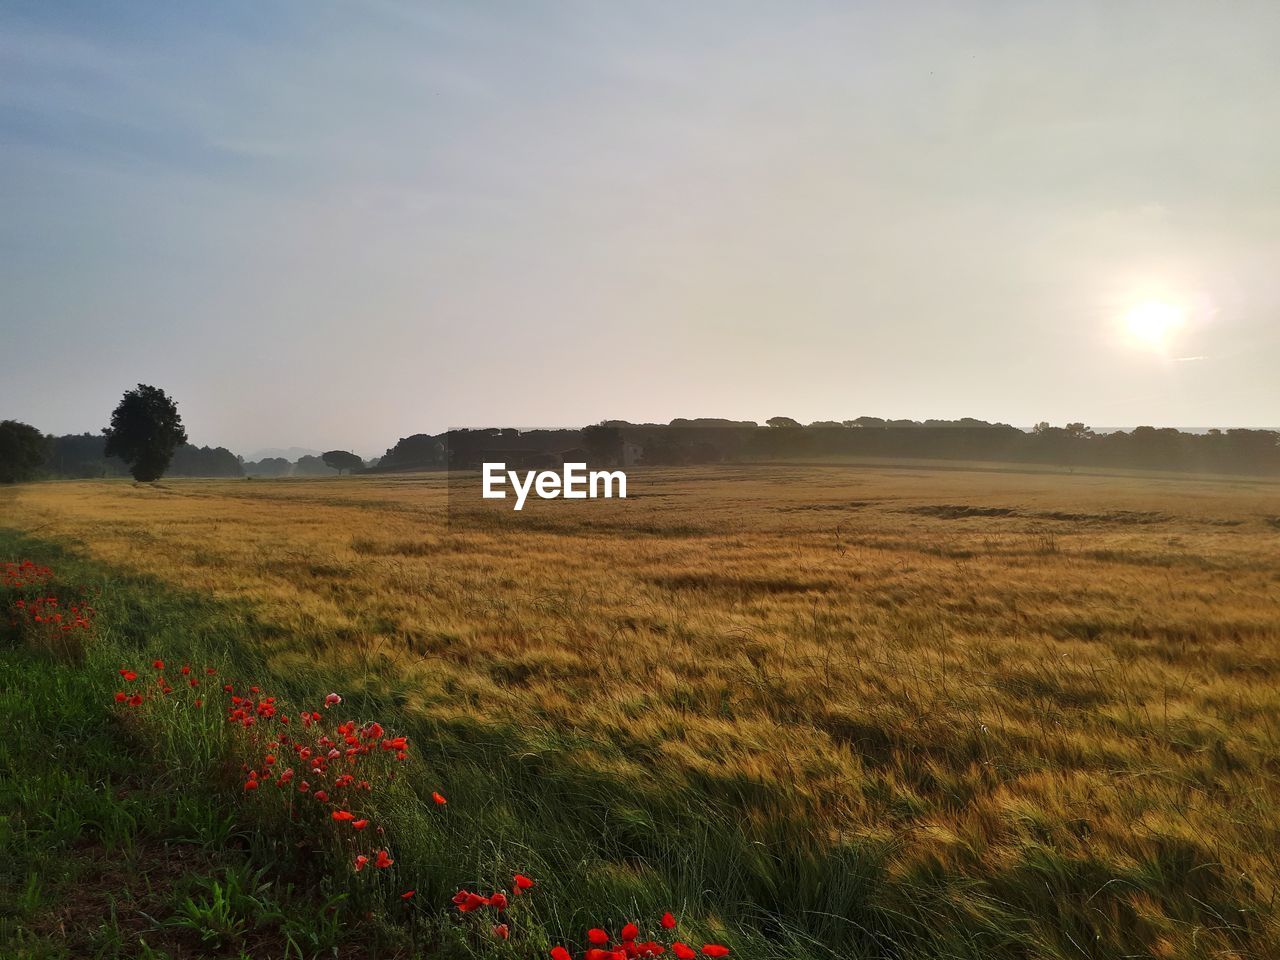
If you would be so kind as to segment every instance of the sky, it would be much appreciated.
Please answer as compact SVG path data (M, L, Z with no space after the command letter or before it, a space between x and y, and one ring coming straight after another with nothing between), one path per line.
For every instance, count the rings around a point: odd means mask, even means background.
M574 426L607 418L663 422L674 417L841 419L868 416L1228 427L1280 426L1280 3L1136 2L558 2L6 3L0 6L0 414L57 433L101 430L124 389L150 382L175 396L193 442L244 451L294 445L378 454L402 436L460 426Z

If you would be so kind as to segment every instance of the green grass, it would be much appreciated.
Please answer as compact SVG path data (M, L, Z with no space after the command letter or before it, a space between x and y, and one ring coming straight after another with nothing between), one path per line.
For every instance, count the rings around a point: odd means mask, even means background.
M601 772L561 769L549 762L556 745L523 744L518 733L472 724L413 724L401 708L405 699L390 677L338 677L320 667L272 677L251 646L264 627L244 610L97 567L54 545L0 530L0 558L32 558L55 567L59 585L85 586L98 595L95 635L83 663L66 662L7 642L0 652L0 722L22 732L0 747L0 804L11 812L4 825L0 873L6 891L0 945L22 957L263 956L331 956L338 945L372 956L544 956L551 943L572 943L589 927L652 916L699 901L691 885L682 895L644 866L640 857L665 846L655 822ZM139 729L111 702L121 664L140 668L154 658L219 666L221 674L312 704L331 688L348 690L345 715L377 719L409 733L421 760L381 801L380 818L391 824L398 865L374 889L329 852L305 841L292 825L255 814L226 776L226 739L219 713L173 715ZM488 925L460 924L447 900L459 886L488 889L503 885L518 871L539 877L529 917L504 945L483 934ZM447 784L451 804L443 814L430 800L430 790ZM808 954L761 943L760 956L798 957ZM396 911L399 890L416 889L412 908ZM725 934L720 924L702 924L699 932Z

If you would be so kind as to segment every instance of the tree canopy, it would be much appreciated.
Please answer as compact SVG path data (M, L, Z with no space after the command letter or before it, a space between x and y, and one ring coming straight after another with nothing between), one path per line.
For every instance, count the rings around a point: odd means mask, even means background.
M48 439L33 426L13 420L2 420L0 424L0 482L11 483L31 479L44 464L48 453Z
M321 458L326 465L339 471L340 476L344 469L350 471L363 468L364 462L359 456L351 452L342 450L332 450L323 453Z
M178 446L186 442L187 438L176 404L162 389L140 383L135 390L127 391L113 413L110 426L103 430L107 440L105 450L106 456L117 456L126 463L135 479L140 482L154 482L165 473Z

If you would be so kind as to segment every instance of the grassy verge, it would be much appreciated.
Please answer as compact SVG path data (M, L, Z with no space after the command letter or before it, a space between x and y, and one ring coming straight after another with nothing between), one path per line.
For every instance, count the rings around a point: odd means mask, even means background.
M0 718L23 733L0 747L0 801L9 812L0 841L0 880L13 894L0 902L0 945L20 957L546 956L553 944L582 942L587 928L660 915L677 904L671 889L632 852L609 860L600 855L611 828L646 816L600 791L603 774L561 776L513 732L466 724L445 729L408 720L392 677L338 677L320 667L281 676L266 670L252 643L269 630L244 610L103 569L56 545L0 530L0 558L34 557L58 572L46 592L89 596L97 613L83 648L53 650L23 642L12 628L0 651ZM324 832L337 827L295 801L278 802L271 789L245 791L245 737L225 719L224 679L239 693L252 685L300 718L299 704L318 704L317 691L346 688L345 716L395 718L409 729L416 754L373 795L360 799L396 859L385 871L352 869L351 842ZM537 889L503 911L468 918L449 905L458 888L495 891L518 872L538 876ZM216 666L218 674L197 691L172 678L178 663ZM151 695L148 665L163 659L176 690L163 698ZM759 955L801 956L788 946L781 954L745 931L731 937ZM694 935L727 932L721 919L707 918L686 928ZM140 709L116 701L126 692L147 691ZM450 784L448 808L432 800L435 785ZM504 938L496 935L491 919L505 922Z

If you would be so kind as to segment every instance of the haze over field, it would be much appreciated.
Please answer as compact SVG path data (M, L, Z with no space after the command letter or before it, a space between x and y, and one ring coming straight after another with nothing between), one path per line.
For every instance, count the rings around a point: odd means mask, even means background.
M1060 5L733 4L363 5L19 4L0 10L0 374L6 414L56 434L97 428L122 390L142 380L178 396L192 437L241 451L284 445L378 449L412 433L463 424L578 424L608 417L664 421L676 416L973 417L1014 422L1259 426L1276 423L1280 152L1280 9L1273 4L1107 3Z

